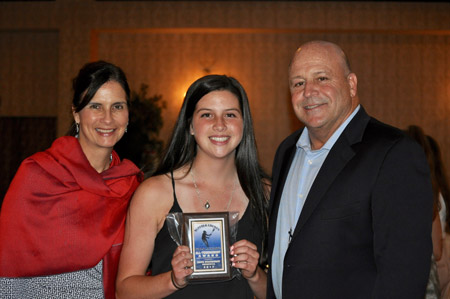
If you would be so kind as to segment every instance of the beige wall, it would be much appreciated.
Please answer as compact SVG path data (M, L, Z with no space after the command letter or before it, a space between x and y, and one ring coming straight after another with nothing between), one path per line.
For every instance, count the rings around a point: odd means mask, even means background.
M301 42L313 39L326 39L339 43L347 52L358 78L360 98L367 111L384 122L401 128L417 123L440 142L447 166L450 170L450 63L450 3L360 2L326 2L228 1L208 2L132 1L134 2L79 0L58 0L53 2L0 2L0 115L58 116L58 134L63 135L70 122L71 81L83 63L93 59L105 59L120 65L128 75L132 89L137 90L141 83L149 84L149 94L161 94L169 106L164 115L165 124L160 137L167 139L176 118L185 91L192 81L206 73L205 68L214 73L223 73L234 76L243 84L249 95L262 164L270 171L273 156L279 142L300 125L293 116L290 106L286 70L292 53Z

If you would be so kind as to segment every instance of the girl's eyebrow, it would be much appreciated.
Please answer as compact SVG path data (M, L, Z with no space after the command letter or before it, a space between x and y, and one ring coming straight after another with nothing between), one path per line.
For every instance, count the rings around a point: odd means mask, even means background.
M241 112L240 108L230 108L228 109L224 110L226 111L232 111Z
M197 113L201 111L212 111L215 109L209 108L199 108L197 111ZM229 109L224 109L224 111L235 111L239 112L241 111L240 108L227 108Z
M113 103L110 105L123 104L127 104L127 102L125 101L118 101ZM87 104L92 104L103 105L103 103L99 102L92 101Z
M208 108L200 108L193 113L209 112L213 110L212 109Z

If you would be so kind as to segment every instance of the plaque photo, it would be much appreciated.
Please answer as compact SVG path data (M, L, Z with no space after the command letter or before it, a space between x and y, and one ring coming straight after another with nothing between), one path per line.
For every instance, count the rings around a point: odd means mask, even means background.
M231 278L229 248L229 221L227 212L214 212L210 213L183 213L183 219L184 223L183 228L183 244L189 247L193 256L193 268L194 272L188 277L188 281L213 280L226 280Z

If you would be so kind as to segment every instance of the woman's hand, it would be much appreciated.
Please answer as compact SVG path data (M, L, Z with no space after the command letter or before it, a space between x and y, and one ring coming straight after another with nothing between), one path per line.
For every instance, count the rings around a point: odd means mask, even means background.
M260 256L257 250L257 246L254 244L246 240L240 240L232 245L230 248L232 266L241 270L242 276L246 279L256 298L265 298L266 294L267 275L266 274L259 265L259 260Z
M186 277L193 273L192 266L193 266L192 259L193 257L188 247L186 246L179 246L175 251L171 262L172 268L172 281L174 285L177 289L181 289L187 285Z
M250 279L254 277L257 272L259 261L260 256L257 250L257 246L254 244L246 240L240 240L232 245L230 249L231 258L232 266L236 268L241 269L242 274L246 279Z

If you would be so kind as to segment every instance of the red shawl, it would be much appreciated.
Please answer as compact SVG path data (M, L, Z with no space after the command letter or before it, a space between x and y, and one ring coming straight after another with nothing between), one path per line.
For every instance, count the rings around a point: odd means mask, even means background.
M57 274L92 268L103 259L103 281L106 298L114 298L115 277L123 238L125 217L129 200L142 179L142 173L131 161L125 160L121 162L117 154L113 151L111 165L109 169L99 174L95 169L91 167L76 138L67 136L56 139L50 149L35 154L23 161L12 182L4 199L0 216L0 277L27 277Z

